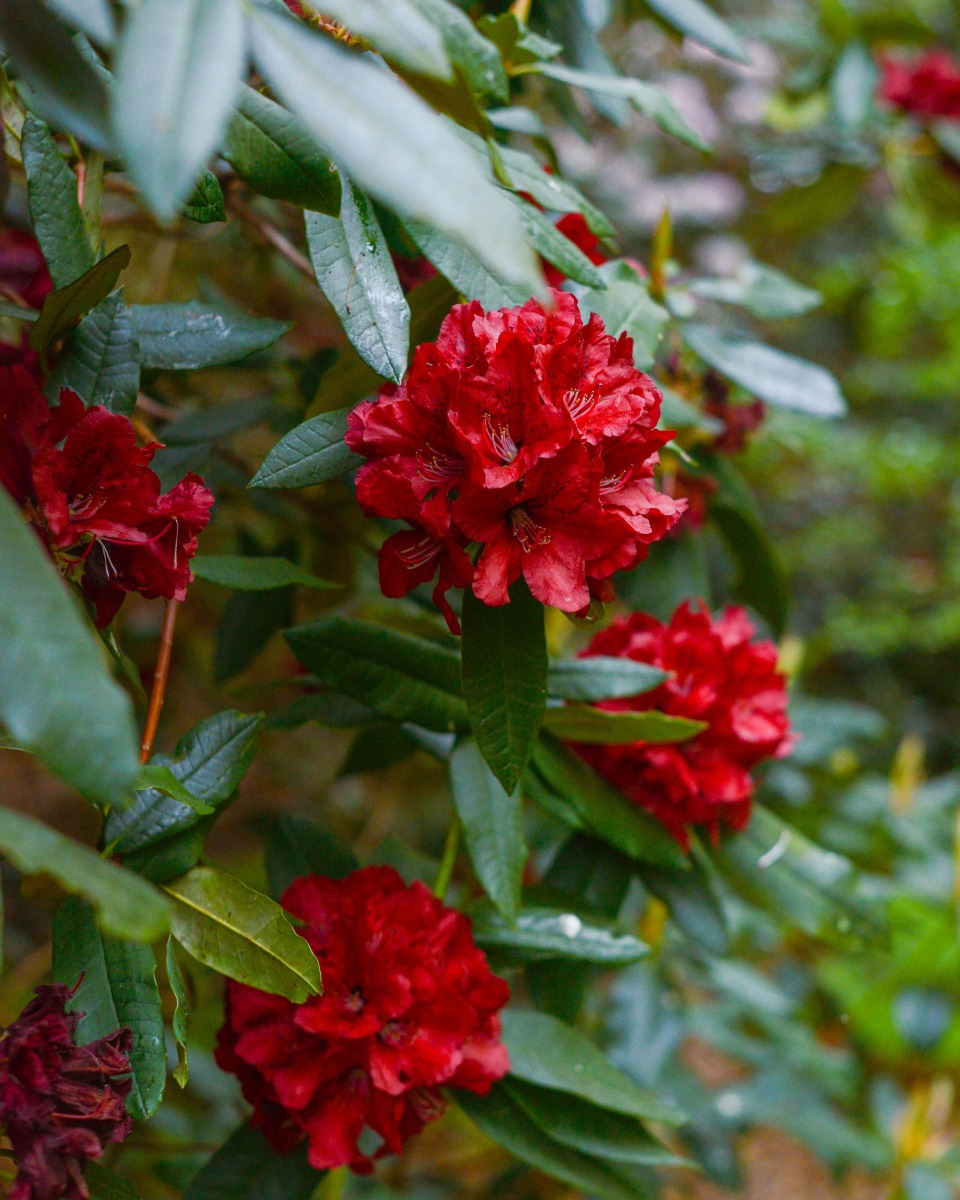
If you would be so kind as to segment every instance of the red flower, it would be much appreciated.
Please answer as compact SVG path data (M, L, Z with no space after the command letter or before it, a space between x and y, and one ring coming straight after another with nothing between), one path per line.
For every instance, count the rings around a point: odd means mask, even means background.
M106 1144L120 1142L129 1134L132 1124L124 1103L132 1085L129 1077L132 1034L125 1028L80 1048L72 1040L81 1015L65 1011L72 992L64 985L39 986L34 999L0 1037L0 1120L20 1168L8 1200L87 1200L89 1193L82 1174L84 1162L101 1157Z
M294 881L281 899L285 908L303 923L301 931L320 961L325 992L298 1006L283 998L228 980L225 1023L219 1034L216 1058L222 1068L236 1074L255 1112L254 1120L275 1148L285 1152L306 1137L311 1165L321 1170L348 1164L364 1174L372 1168L371 1158L357 1147L365 1125L383 1139L376 1156L400 1151L405 1141L444 1110L440 1086L462 1087L482 1095L510 1068L501 1040L498 1011L509 1001L509 987L490 972L484 954L475 947L467 918L446 907L418 882L408 887L391 867L368 867L338 881L312 875Z
M672 676L656 689L636 697L598 703L598 707L611 711L658 711L706 722L709 727L688 741L669 745L576 745L577 752L603 776L663 822L682 845L688 845L688 826L705 826L715 839L723 824L739 831L749 822L753 784L749 771L764 759L786 755L791 747L784 677L776 670L777 652L771 641L751 642L755 630L743 609L730 607L713 619L701 601L697 609L684 602L666 625L643 613L634 613L597 634L584 654L624 657L663 668Z
M456 306L445 320L436 343L419 346L403 384L385 387L377 400L363 403L351 415L346 441L352 449L372 460L357 472L357 496L367 515L406 521L412 530L391 537L380 552L381 586L386 595L399 596L439 574L435 597L455 633L459 628L442 594L450 587L471 587L486 604L507 604L509 586L523 575L536 598L570 612L583 610L613 572L636 563L679 517L683 505L657 492L652 482L659 447L672 435L656 430L661 396L650 378L633 368L631 339L609 337L595 314L584 324L574 296L555 291L552 311L533 300L518 308L484 312L478 302Z
M883 58L880 63L882 74L880 93L883 100L896 107L920 117L940 117L960 119L960 67L946 50L932 49L919 56L911 63L891 58Z
M149 465L159 445L155 442L140 448L130 419L97 406L86 409L76 393L61 389L59 406L53 410L26 369L0 369L0 482L32 519L39 533L64 570L72 574L95 607L98 625L109 624L127 593L183 599L192 576L188 562L197 549L197 535L208 523L213 496L196 475L189 475L163 496L160 481Z
M22 303L29 308L40 308L45 297L54 287L39 245L32 236L17 230L2 230L0 234L0 291L4 298Z

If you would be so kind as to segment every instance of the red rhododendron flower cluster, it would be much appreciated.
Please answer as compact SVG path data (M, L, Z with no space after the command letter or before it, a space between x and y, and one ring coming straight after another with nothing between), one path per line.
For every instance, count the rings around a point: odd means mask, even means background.
M131 420L97 405L87 409L73 391L61 389L58 406L51 408L33 378L23 367L0 369L0 482L25 511L63 570L79 580L82 590L94 606L100 627L111 621L127 593L183 599L192 577L189 561L197 549L197 536L209 520L214 495L191 473L165 495L149 464L160 444L139 447Z
M9 1200L87 1200L89 1192L83 1176L84 1163L100 1157L107 1144L123 1141L133 1125L124 1104L131 1087L129 1058L133 1035L125 1028L82 1047L74 1045L74 1034L81 1015L65 1011L72 992L65 985L39 986L34 999L0 1036L0 1121L18 1164L18 1174L8 1194Z
M681 844L687 846L689 826L704 826L715 839L724 825L739 831L749 822L753 784L749 771L763 760L785 755L791 748L784 677L777 670L777 649L770 641L752 642L755 629L744 610L731 606L714 619L702 603L697 607L682 603L667 624L639 612L618 621L595 636L584 654L624 657L672 672L670 678L653 690L632 698L602 701L596 706L609 711L658 711L707 723L707 728L686 742L672 744L576 745L577 752L608 780L664 823Z
M304 925L298 930L318 956L325 992L300 1005L242 984L227 982L226 1023L220 1032L216 1057L221 1067L236 1074L255 1112L254 1120L274 1147L283 1153L306 1137L311 1165L321 1170L348 1164L361 1173L371 1170L371 1158L357 1147L365 1126L383 1139L375 1157L400 1150L405 1142L444 1110L440 1086L462 1087L481 1095L510 1068L497 1013L510 999L507 984L491 973L484 955L474 944L468 919L443 905L419 882L408 887L392 867L367 867L340 880L311 876L294 880L281 899L285 908Z
M663 537L682 512L683 504L660 493L652 481L659 449L673 434L656 429L662 397L651 379L633 367L631 338L608 336L596 314L584 323L573 295L555 291L552 311L533 300L517 308L485 312L477 301L455 307L444 321L437 342L418 346L403 384L385 386L377 400L363 403L351 413L346 441L353 450L371 459L357 474L357 496L367 515L404 520L410 528L389 538L380 551L380 583L385 596L399 597L437 576L434 597L455 632L459 627L444 595L450 587L469 587L487 605L507 604L509 586L523 576L537 600L571 613L586 610L592 597L610 598L609 576L644 559L650 544Z
M46 295L52 290L53 284L38 243L32 236L17 230L0 230L0 298L30 308L40 308ZM19 343L0 341L0 366L21 365L27 368L39 382L41 373L39 355L29 346L27 329L22 329Z
M919 117L937 117L960 119L960 66L946 50L932 48L911 62L887 57L881 60L882 77L880 90L881 98L890 104Z

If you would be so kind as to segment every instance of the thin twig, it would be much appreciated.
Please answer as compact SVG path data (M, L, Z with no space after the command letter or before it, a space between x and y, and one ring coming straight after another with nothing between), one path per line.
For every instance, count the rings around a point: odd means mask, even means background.
M151 756L154 742L165 697L171 659L175 624L179 602L171 598L167 603L150 702L140 750L140 763L147 763Z

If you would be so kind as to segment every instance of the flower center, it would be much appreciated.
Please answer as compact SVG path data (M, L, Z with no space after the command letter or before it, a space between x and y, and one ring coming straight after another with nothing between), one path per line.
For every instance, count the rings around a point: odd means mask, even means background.
M438 483L445 482L458 478L462 473L463 463L453 456L438 451L428 445L423 450L418 451L417 458L421 476L428 481Z
M564 396L564 403L571 417L575 421L591 409L597 400L597 391L582 391L578 388L568 389Z
M344 998L344 1008L352 1014L356 1014L362 1011L365 1005L365 1000L363 992L360 987L356 987Z
M522 506L518 506L510 511L513 534L520 544L523 551L528 553L538 546L549 544L551 540L551 536L544 527L537 523Z
M484 415L484 426L489 440L494 452L504 464L508 464L515 459L519 451L519 447L513 438L508 426L502 421L495 421L489 413Z
M408 1026L398 1021L392 1020L385 1023L377 1035L378 1039L385 1044L393 1047L397 1047L407 1044L410 1039Z
M397 557L403 562L405 566L411 569L419 568L429 562L439 554L441 547L429 534L424 534L424 536L414 543L397 551Z
M630 468L625 468L620 471L601 480L600 487L600 495L606 495L615 492L621 489L625 483L630 473Z

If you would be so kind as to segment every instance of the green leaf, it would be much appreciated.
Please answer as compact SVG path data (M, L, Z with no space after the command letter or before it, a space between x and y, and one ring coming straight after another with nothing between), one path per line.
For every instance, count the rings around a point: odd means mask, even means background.
M457 237L493 271L505 279L539 293L544 285L536 259L525 240L519 218L448 124L406 86L371 61L346 50L295 20L258 10L254 16L254 56L265 78L359 186L402 216L424 220Z
M509 795L493 775L474 741L468 739L454 750L449 761L450 777L455 808L462 824L465 844L478 879L489 897L509 923L516 919L520 905L521 882L528 851L524 840L522 816L522 797L518 789Z
M480 260L458 240L444 232L425 223L409 219L403 222L403 227L421 252L456 290L468 299L477 299L487 311L503 307L513 307L529 299L529 291L521 286L505 284L495 277Z
M463 731L468 725L467 712L460 695L459 660L455 652L424 639L368 622L329 617L288 630L284 636L296 657L323 684L368 706L380 715L398 721L410 721L428 728L445 732Z
M72 134L89 146L103 153L110 152L111 142L107 126L107 92L103 79L79 50L67 28L45 8L33 0L5 0L0 7L0 36L15 65L18 77L29 89L30 107L35 109L56 128Z
M31 222L56 288L62 288L76 280L93 266L96 257L86 232L77 197L77 179L61 155L48 127L29 111L23 125L21 146L27 181L27 191Z
M501 56L496 46L486 38L462 10L447 0L411 0L415 6L437 29L441 35L445 51L476 96L493 98L505 103L509 98L509 84Z
M195 223L204 224L226 221L226 215L222 190L218 179L211 171L204 170L195 184L192 192L183 208L183 215Z
M585 762L548 736L542 736L534 751L535 774L531 782L539 780L542 786L528 793L536 803L552 812L573 828L589 831L635 859L683 869L688 867L687 859L675 841L660 822L648 815L590 768Z
M362 359L382 376L399 383L406 369L409 352L410 310L399 282L390 252L371 202L360 190L344 179L340 218L309 212L305 214L308 249L319 287L333 307L348 338Z
M176 943L172 937L167 940L166 955L167 976L175 1001L175 1007L172 1019L172 1028L178 1049L178 1064L173 1072L175 1080L181 1088L185 1088L189 1079L187 1028L192 1017L192 1009L186 984L176 954Z
M294 587L288 586L267 591L238 591L231 596L221 615L214 652L213 671L215 682L222 683L238 674L251 664L276 633L290 625L293 619Z
M260 93L244 85L237 110L228 128L223 146L223 155L240 177L265 197L284 200L309 210L336 216L340 210L341 186L336 168L300 119Z
M123 803L135 777L138 768L137 739L129 697L110 676L102 649L31 530L4 489L0 488L0 559L4 564L3 586L0 590L0 720L17 742L40 757L48 767L89 798L106 803Z
M542 62L531 66L530 70L562 83L593 93L626 99L639 112L669 134L688 145L705 152L709 149L697 133L684 121L670 99L659 87L639 80L613 75L596 74L549 62Z
M546 1135L517 1103L503 1084L495 1084L486 1097L479 1097L463 1089L457 1092L457 1103L485 1134L521 1160L591 1196L609 1200L652 1200L652 1193L639 1191L635 1181L628 1181L612 1169L594 1158L555 1141Z
M247 1123L240 1127L212 1156L187 1187L182 1200L311 1200L325 1173L312 1168L308 1162L306 1140L287 1154L282 1154L272 1148L261 1132Z
M115 35L115 25L109 0L45 0L46 6L55 12L73 27L81 31L94 42L106 47L112 45Z
M543 727L562 740L591 744L614 745L643 741L652 744L680 742L690 739L707 728L707 723L668 715L655 711L609 711L582 704L567 704L561 707L547 709L543 721Z
M452 67L445 51L443 37L435 22L426 17L415 0L393 0L386 6L376 0L306 0L307 7L320 12L326 17L340 22L354 35L367 41L387 59L413 72L447 80L452 77Z
M127 870L103 858L93 850L23 814L7 809L0 809L0 849L17 870L26 875L49 874L68 892L85 897L95 908L103 930L110 936L144 942L150 942L163 935L169 926L169 906L162 895L150 884Z
M510 589L510 603L499 607L487 606L468 589L463 596L462 685L472 731L485 760L506 791L514 792L530 757L544 715L546 699L547 661L543 606L532 596L522 579Z
M165 1086L166 1062L161 1001L155 977L156 961L152 947L140 943L118 940L102 935L89 905L77 899L67 899L58 910L53 927L53 975L60 982L76 990L69 1005L73 1011L84 1014L77 1027L77 1042L83 1045L109 1035L126 1026L134 1037L131 1051L132 1085L128 1103L131 1114L140 1121L149 1118L159 1107Z
M497 16L485 15L478 22L479 29L500 49L503 58L513 64L519 65L558 57L564 48L558 43L551 41L531 31L513 12L509 10Z
M548 696L574 701L588 702L614 698L633 697L655 689L669 677L670 673L647 664L620 657L588 656L581 658L555 660L550 663L547 682Z
M272 822L266 846L266 864L271 893L277 900L295 878L315 874L334 879L341 879L358 869L360 865L353 853L315 822L284 813Z
M665 904L680 930L716 955L726 955L730 948L730 931L726 913L708 872L694 859L685 872L641 864L638 868L638 873L646 888Z
M84 1173L84 1180L89 1190L90 1200L139 1200L138 1194L127 1178L117 1172L102 1166L95 1160L87 1163Z
M731 60L745 64L751 61L743 42L736 32L701 0L643 0L647 7L674 29L711 50Z
M822 298L819 292L801 285L776 269L749 260L741 266L736 276L731 278L707 278L695 280L688 285L689 291L699 296L741 307L759 319L776 320L804 315L821 305Z
M137 790L153 789L162 793L189 807L199 815L208 815L214 811L212 807L196 799L168 767L157 762L141 765L136 783Z
M756 342L722 334L705 325L687 323L682 326L683 336L688 345L707 363L752 394L773 405L823 418L839 417L846 412L846 405L835 377L821 367Z
M641 1119L677 1124L683 1119L675 1108L639 1085L617 1068L593 1043L572 1027L546 1013L511 1008L502 1013L503 1039L509 1053L511 1077L578 1097L600 1107Z
M164 886L174 903L171 919L171 933L194 958L229 978L300 1003L321 991L320 967L307 942L296 933L280 906L234 877L212 867L200 866Z
M778 552L761 521L747 508L713 500L709 508L709 518L720 532L736 566L736 575L730 586L731 594L751 607L768 622L777 638L783 634L788 617L790 597L786 574Z
M197 800L219 812L231 802L251 763L262 716L226 710L204 720L180 739L173 756L155 755L149 766L164 768L189 791L195 802L190 806L157 790L140 791L130 806L111 810L104 823L104 843L141 873L160 882L183 873L196 863L212 821L199 815L194 804Z
M139 389L140 379L139 351L129 313L121 289L110 295L85 316L68 338L53 375L54 388L65 387L75 390L88 406L99 405L128 417L132 413Z
M248 486L255 488L297 488L310 486L337 478L361 465L363 459L344 444L349 409L342 409L334 412L318 414L297 426L282 438L272 449Z
M566 277L587 286L601 290L605 289L604 276L580 248L555 226L551 220L526 200L516 197L516 202L529 242L545 260L557 267Z
M327 590L338 586L320 579L284 557L233 555L195 556L191 561L191 569L196 577L221 586L244 591L259 591L297 585L319 590Z
M163 219L172 218L189 195L201 170L217 146L232 111L246 58L246 38L243 6L236 0L144 0L130 12L116 57L112 120L129 171L155 213Z
M639 960L649 954L649 946L635 936L617 932L614 928L581 917L575 913L547 907L523 907L512 923L507 922L485 905L470 912L475 941L482 949L510 962L531 962L560 959L578 960L609 965L625 965Z
M131 257L129 247L125 245L115 250L71 283L48 293L44 299L39 317L30 334L30 346L37 351L42 360L46 358L53 342L79 318L98 306L114 289L121 273L129 264Z
M841 53L831 77L829 87L833 111L839 125L847 132L863 129L875 111L879 72L878 64L870 50L864 43L856 41L848 44Z
M626 263L607 263L599 269L606 286L603 290L589 289L581 294L580 303L584 316L596 312L608 333L615 337L624 332L633 339L633 361L639 369L649 368L653 363L669 319L669 312L650 298L646 285L631 265Z
M131 305L130 312L135 336L140 347L141 365L151 369L196 370L233 363L272 345L291 328L289 323L251 316L235 311L192 302L183 304Z

